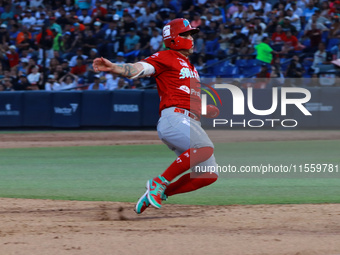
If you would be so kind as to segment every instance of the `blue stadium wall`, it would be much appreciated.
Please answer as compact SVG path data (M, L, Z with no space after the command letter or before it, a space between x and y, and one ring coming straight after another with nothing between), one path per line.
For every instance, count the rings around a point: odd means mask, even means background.
M112 127L117 128L123 127L138 128L155 127L159 118L158 114L159 98L156 90L141 90L125 91L90 91L68 92L47 92L43 91L21 92L0 92L0 127L8 129L12 127L19 128L35 127L60 128ZM287 106L287 116L281 116L280 104L275 112L269 116L255 116L245 106L245 116L232 116L232 94L225 90L218 90L224 106L217 104L221 112L218 118L241 123L252 119L263 120L265 127L271 128L270 123L265 119L295 119L298 123L298 128L340 128L340 88L309 88L312 98L305 106L312 114L312 116L306 116L296 107L292 105ZM259 109L269 109L272 102L272 93L271 89L254 90L254 108ZM212 127L212 119L202 118L202 125L207 128ZM240 124L233 127L238 129L244 127ZM228 124L220 128L231 128ZM282 128L282 125L275 125L275 128ZM247 92L243 90L245 97Z

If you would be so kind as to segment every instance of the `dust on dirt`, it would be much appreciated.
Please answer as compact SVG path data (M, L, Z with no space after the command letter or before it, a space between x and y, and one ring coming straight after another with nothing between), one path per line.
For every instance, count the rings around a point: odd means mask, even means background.
M184 254L273 255L340 255L340 204L262 205L197 206L193 205L178 205L164 204L161 209L148 208L142 215L136 215L133 210L135 204L127 203L105 202L63 201L0 198L0 255L15 255L78 254L87 255L116 254L121 255L128 254ZM0 148L29 147L73 146L140 144L160 144L156 131L130 131L128 132L57 132L0 134ZM209 135L214 142L270 141L275 140L340 140L340 131L208 131Z

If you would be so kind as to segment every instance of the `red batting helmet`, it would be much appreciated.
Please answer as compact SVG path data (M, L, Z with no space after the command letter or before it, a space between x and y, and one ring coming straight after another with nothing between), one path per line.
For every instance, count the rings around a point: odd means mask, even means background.
M178 18L171 21L164 26L163 31L163 38L165 46L168 48L176 50L189 49L192 47L192 41L189 39L183 38L179 36L181 34L186 32L191 31L191 35L192 34L198 33L199 29L191 27L190 22L186 19L180 18Z

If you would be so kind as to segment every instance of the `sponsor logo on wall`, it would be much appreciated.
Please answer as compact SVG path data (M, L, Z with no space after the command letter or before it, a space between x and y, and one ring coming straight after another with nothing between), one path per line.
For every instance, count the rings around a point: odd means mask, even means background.
M116 112L139 112L139 106L136 104L114 104L113 107L113 111Z
M61 114L65 116L69 116L76 112L78 107L78 104L76 103L70 103L70 107L54 107L54 113L57 114Z
M16 110L13 110L12 108L12 104L5 104L4 110L2 109L1 108L3 107L0 107L0 116L18 116L20 115L20 111Z

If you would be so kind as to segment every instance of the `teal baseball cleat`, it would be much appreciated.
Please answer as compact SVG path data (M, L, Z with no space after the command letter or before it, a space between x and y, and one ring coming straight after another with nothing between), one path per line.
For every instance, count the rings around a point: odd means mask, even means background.
M135 208L135 212L138 214L144 213L143 212L147 209L145 208L149 207L150 203L147 196L148 192L148 189L140 198L137 203Z
M169 183L164 177L160 176L159 176L147 181L147 182L146 186L148 191L147 196L149 201L151 205L157 208L161 208L161 205L162 199L166 198L164 192Z

